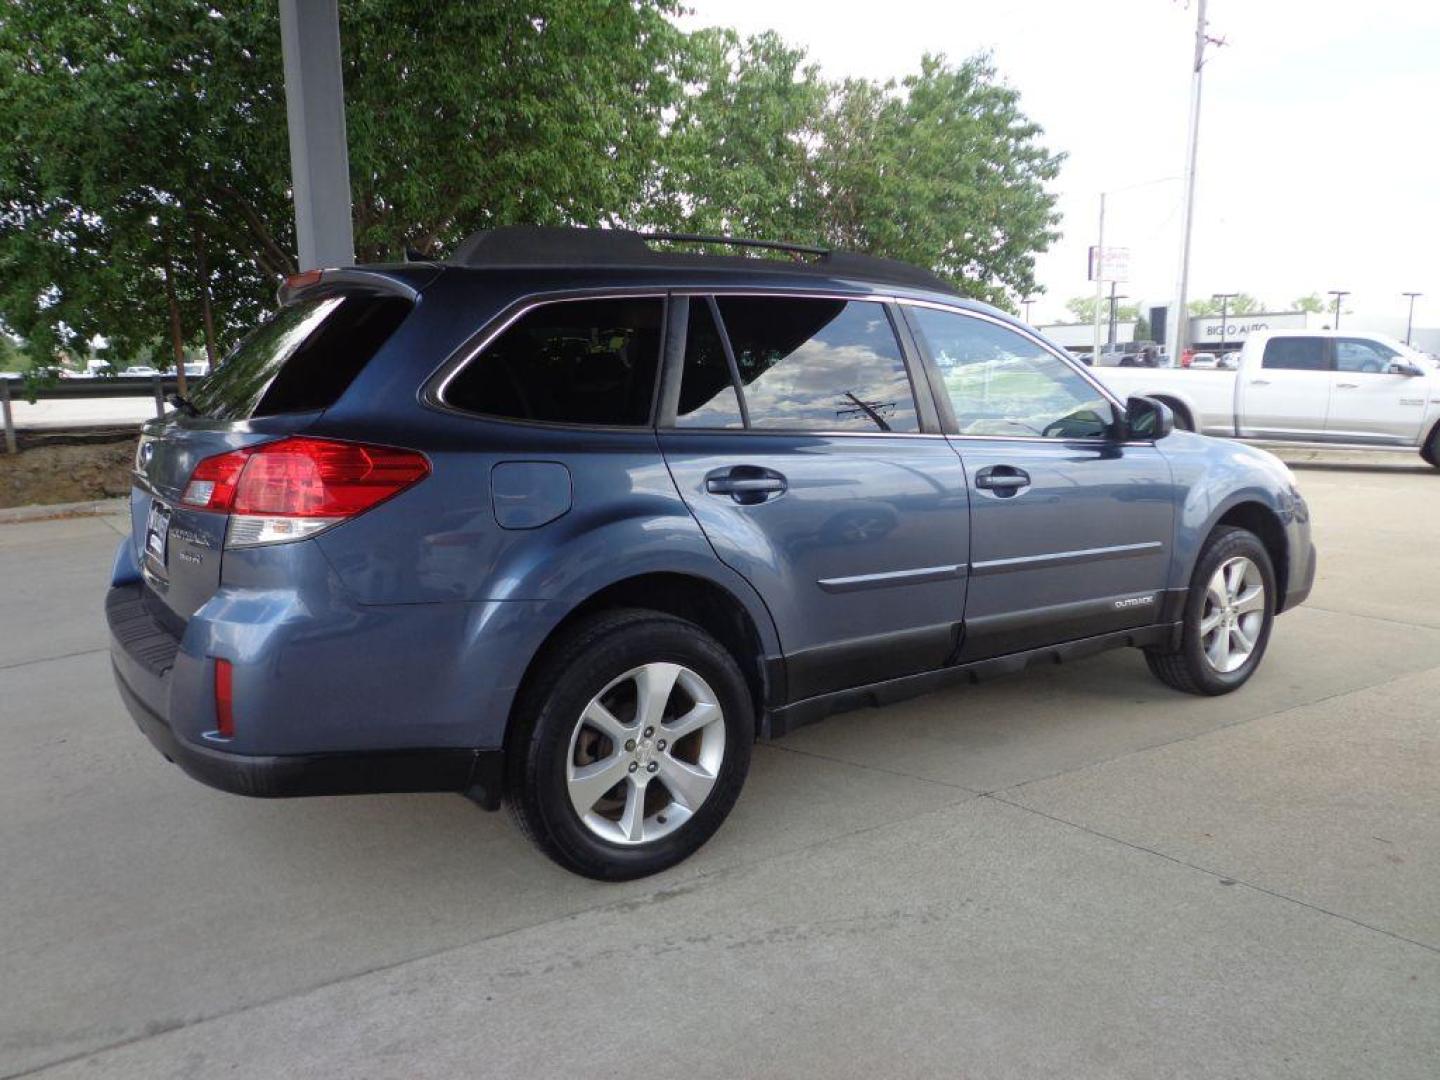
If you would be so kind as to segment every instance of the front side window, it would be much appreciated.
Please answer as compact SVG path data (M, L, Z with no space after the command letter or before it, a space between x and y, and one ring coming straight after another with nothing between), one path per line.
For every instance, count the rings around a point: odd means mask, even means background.
M1399 355L1397 351L1377 342L1360 339L1337 339L1335 343L1336 353L1336 369L1341 372L1354 373L1384 373L1388 371L1391 361Z
M1280 337L1271 339L1266 343L1261 366L1267 369L1313 371L1325 371L1330 368L1326 357L1325 340L1317 337Z
M649 423L659 358L663 302L658 298L609 298L545 303L525 313L454 377L443 393L445 402L456 409L508 419L595 426L642 426Z
M883 305L873 302L784 297L721 297L718 306L733 349L751 427L761 429L879 432L914 432L919 430L915 401L896 336Z
M1107 436L1114 422L1114 407L1098 390L1063 361L1029 338L990 321L929 308L911 307L908 313L940 371L961 435L1060 438L1090 438Z

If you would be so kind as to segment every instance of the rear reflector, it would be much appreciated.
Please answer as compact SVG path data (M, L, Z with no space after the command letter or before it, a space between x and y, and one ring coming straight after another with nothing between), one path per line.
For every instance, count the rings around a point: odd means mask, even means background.
M196 468L180 501L189 507L234 514L226 546L241 546L297 540L365 511L405 490L429 474L429 460L416 451L297 436L204 459Z
M234 738L233 698L233 674L231 661L215 658L214 666L215 706L217 727L215 732L222 738Z

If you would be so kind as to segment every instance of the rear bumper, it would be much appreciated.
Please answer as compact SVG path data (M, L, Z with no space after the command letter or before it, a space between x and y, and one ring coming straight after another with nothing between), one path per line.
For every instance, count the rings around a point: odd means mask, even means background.
M502 751L450 749L394 750L271 756L237 754L189 743L177 737L165 720L142 701L115 665L114 673L121 696L140 729L161 754L196 780L225 792L261 798L411 792L463 791L488 808L498 808L503 774Z

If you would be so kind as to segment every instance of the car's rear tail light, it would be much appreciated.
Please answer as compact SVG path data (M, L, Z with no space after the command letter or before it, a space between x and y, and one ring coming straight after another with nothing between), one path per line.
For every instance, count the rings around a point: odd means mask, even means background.
M222 738L234 738L233 693L233 669L230 661L216 658L214 662L215 707L217 728L215 733Z
M300 539L366 511L423 479L430 472L427 458L415 451L297 436L204 459L196 468L181 500L187 506L233 514L225 543L231 548Z

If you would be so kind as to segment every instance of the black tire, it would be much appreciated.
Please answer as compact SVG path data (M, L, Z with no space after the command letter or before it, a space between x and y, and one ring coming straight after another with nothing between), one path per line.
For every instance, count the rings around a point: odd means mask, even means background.
M577 624L547 650L521 694L512 722L517 725L507 745L507 803L514 821L539 849L564 868L597 880L622 881L657 873L684 860L710 838L733 808L747 773L756 726L750 691L734 657L702 628L679 618L649 610L627 609L600 613ZM656 840L630 844L608 841L587 826L571 802L566 776L573 735L581 716L593 698L623 674L650 663L676 663L696 673L714 693L724 727L723 755L708 794L684 822ZM621 747L609 746L606 755L620 753Z
M1421 448L1420 453L1423 460L1433 467L1440 468L1440 422L1431 431L1428 438Z
M1191 581L1182 619L1183 632L1179 648L1172 650L1149 648L1145 650L1147 664L1155 676L1174 689L1193 694L1214 696L1232 692L1249 680L1263 658L1273 625L1277 596L1275 574L1268 552L1257 536L1239 527L1221 526L1210 535L1197 562ZM1222 564L1239 556L1247 557L1259 571L1264 584L1264 606L1260 629L1249 657L1234 671L1220 671L1208 660L1204 649L1201 622L1205 614L1208 583Z

